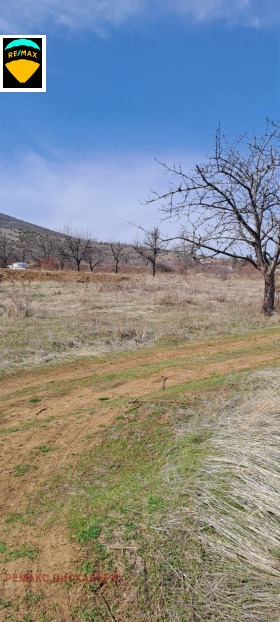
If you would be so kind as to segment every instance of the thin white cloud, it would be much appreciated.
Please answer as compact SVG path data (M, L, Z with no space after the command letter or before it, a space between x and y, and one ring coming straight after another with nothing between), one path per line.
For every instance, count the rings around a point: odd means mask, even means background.
M230 25L234 25L240 23L246 26L258 28L271 26L278 23L280 18L280 5L279 0L169 0L170 4L172 3L172 8L180 13L189 17L195 22L199 23L216 21L218 20L223 21Z
M143 16L147 19L153 19L160 14L177 13L185 16L187 24L210 22L221 20L232 25L239 23L256 28L272 26L279 22L280 13L279 0L78 0L41 0L35 3L31 0L10 0L6 3L2 0L0 24L2 32L20 32L25 32L44 28L49 23L65 27L71 30L84 29L89 29L101 32L110 26L117 27L123 24L138 20Z
M139 156L132 154L121 157L116 155L89 158L76 161L66 156L62 161L51 161L31 153L19 160L13 159L12 166L3 161L0 165L0 196L1 212L43 226L57 230L70 223L77 228L91 231L93 236L102 241L113 239L132 241L137 233L128 223L128 221L148 227L158 222L162 215L159 210L159 205L145 206L140 203L145 201L150 193L151 188L162 191L166 189L167 181L162 169L151 156ZM161 228L168 233L178 231L178 226L164 223ZM181 160L187 168L193 164L193 158L184 156ZM167 161L171 162L175 159L170 156Z
M48 22L67 27L72 30L87 28L100 31L105 27L109 25L118 26L141 12L145 4L145 0L78 0L41 0L35 3L31 0L21 0L20 4L18 0L9 0L9 2L5 3L1 7L0 27L9 25L13 32L17 32L19 27L23 28L24 32L35 27L39 28L45 26Z

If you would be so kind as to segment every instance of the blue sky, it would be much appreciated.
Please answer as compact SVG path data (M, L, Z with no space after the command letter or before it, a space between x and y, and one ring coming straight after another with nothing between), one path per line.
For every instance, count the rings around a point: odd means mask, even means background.
M278 0L157 0L89 0L41 0L39 7L29 0L10 0L1 10L0 26L3 34L47 34L47 94L0 93L1 129L0 184L1 212L57 229L69 223L84 230L88 229L100 240L116 239L131 240L136 235L127 220L149 227L161 216L159 211L141 205L152 188L164 190L168 181L154 158L171 163L181 161L187 169L211 151L213 136L220 121L222 131L234 139L239 133L263 130L266 116L276 119L280 118L279 99L280 48L279 43L280 6ZM166 223L161 226L166 232L170 232Z

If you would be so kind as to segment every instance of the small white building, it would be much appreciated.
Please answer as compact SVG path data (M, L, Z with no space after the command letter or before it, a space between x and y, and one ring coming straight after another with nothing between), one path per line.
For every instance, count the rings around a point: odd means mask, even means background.
M9 269L19 270L23 270L28 269L29 266L28 265L26 262L17 262L19 263L14 263L8 266Z

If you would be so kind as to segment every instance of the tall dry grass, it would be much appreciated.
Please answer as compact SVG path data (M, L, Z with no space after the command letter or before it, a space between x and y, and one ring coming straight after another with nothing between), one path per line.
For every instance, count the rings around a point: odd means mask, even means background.
M280 371L271 369L259 373L241 387L234 399L225 400L223 390L213 409L205 408L204 420L193 419L180 434L191 433L199 426L206 439L203 445L202 465L187 486L182 477L172 470L167 472L167 482L183 499L185 494L188 502L177 508L166 526L169 535L185 531L184 546L188 541L196 544L197 566L199 570L189 586L192 597L193 620L233 622L279 622L280 616ZM189 546L190 568L194 563L193 547Z
M190 273L185 275L171 274L159 274L153 279L150 275L131 276L126 280L100 280L96 282L19 282L15 284L5 281L0 283L1 314L0 335L0 364L6 369L17 366L35 364L56 359L61 360L70 357L89 355L115 350L132 349L153 344L159 338L193 340L236 333L279 324L278 314L270 319L261 316L262 283L258 280L232 275L225 279L218 275ZM23 301L23 311L17 309L14 303ZM23 313L29 299L28 313Z

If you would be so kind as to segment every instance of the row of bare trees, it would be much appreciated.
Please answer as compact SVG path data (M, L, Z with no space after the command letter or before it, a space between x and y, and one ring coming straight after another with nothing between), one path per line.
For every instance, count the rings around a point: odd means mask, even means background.
M21 234L16 239L3 230L0 233L0 264L5 267L14 262L31 262L36 265L52 261L56 262L62 270L68 265L74 266L77 271L81 270L82 265L87 265L91 272L99 265L106 262L106 258L102 246L97 243L90 235L86 235L82 232L75 231L69 229L59 237L59 235L26 233ZM118 272L121 261L127 262L127 258L125 255L125 246L118 242L111 242L108 248L111 250L114 267L116 273Z
M21 262L25 261L37 265L54 263L62 270L66 267L73 266L78 272L86 265L91 272L98 266L112 264L115 273L117 274L121 264L125 265L134 262L134 266L139 263L139 257L145 265L150 267L154 277L160 260L167 251L167 244L162 237L158 226L154 226L149 229L138 227L138 236L135 242L129 245L116 240L106 244L99 244L88 231L80 231L68 225L58 234L48 234L20 233L17 239L3 229L0 233L0 264L5 267L14 262ZM178 264L186 253L186 248L181 251L178 247ZM164 264L160 264L160 268L164 269Z

